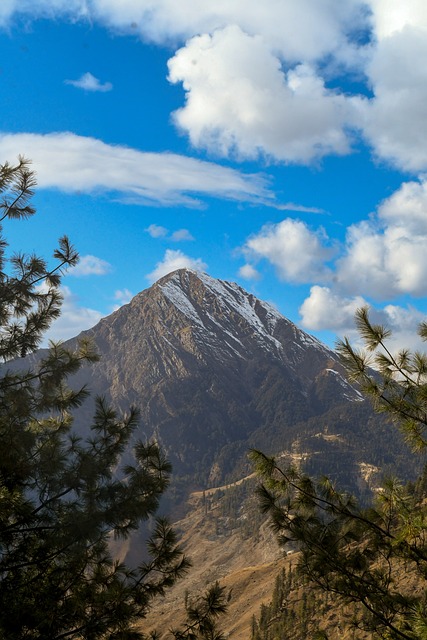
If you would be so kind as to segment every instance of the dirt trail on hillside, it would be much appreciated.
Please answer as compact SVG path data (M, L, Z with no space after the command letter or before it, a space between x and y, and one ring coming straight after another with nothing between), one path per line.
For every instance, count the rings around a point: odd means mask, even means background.
M233 487L239 486L244 483L251 479L255 478L257 474L253 473L235 482L218 487L205 489L207 490L193 492L190 494L190 498L196 498L198 499L204 496L213 495L218 491L224 491Z

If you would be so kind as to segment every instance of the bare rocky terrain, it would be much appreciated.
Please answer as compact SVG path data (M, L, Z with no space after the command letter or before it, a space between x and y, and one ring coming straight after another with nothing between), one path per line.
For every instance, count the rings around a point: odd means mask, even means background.
M182 535L181 543L193 562L193 566L185 577L161 600L156 601L151 612L141 625L145 633L154 629L160 632L162 638L170 637L169 629L178 627L183 618L185 597L196 597L205 590L207 586L218 580L230 593L227 613L221 621L221 627L229 637L238 640L250 639L250 628L253 615L259 615L260 605L270 600L275 578L283 565L289 565L291 555L287 557L280 551L272 533L269 529L267 523L262 524L257 537L244 538L238 528L227 530L223 523L224 518L221 514L220 497L213 501L213 505L207 515L202 495L194 494L190 497L188 516L175 524Z

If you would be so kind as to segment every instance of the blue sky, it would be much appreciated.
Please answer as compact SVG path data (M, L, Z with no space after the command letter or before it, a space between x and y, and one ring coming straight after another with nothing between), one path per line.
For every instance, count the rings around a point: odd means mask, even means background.
M64 278L64 310L50 334L54 338L68 338L87 328L170 270L184 266L205 270L214 277L236 281L259 297L273 303L285 316L332 345L335 335L352 334L353 311L362 304L371 304L375 319L392 326L398 343L412 346L415 327L426 313L427 247L427 6L423 0L259 0L68 0L3 0L0 9L0 73L1 93L0 162L13 162L20 153L31 159L37 173L36 216L28 222L7 222L5 232L13 248L50 255L58 237L66 233L80 252L81 264Z

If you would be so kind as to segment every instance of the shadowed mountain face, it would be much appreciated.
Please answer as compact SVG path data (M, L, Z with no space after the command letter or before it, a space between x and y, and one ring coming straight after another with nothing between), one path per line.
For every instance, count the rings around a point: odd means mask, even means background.
M314 473L330 472L349 488L361 487L361 478L378 466L383 467L389 457L396 463L407 456L390 434L390 427L373 414L368 404L346 380L335 353L280 315L274 307L259 300L235 284L214 279L206 275L183 269L167 275L85 334L92 337L101 355L100 362L79 372L78 381L89 381L91 392L107 396L115 406L125 409L132 403L141 410L141 425L138 437L155 437L167 451L178 483L188 488L203 488L234 480L248 472L247 451L251 446L269 453L282 454L293 462L305 462ZM87 402L78 419L80 423L90 419L91 407Z

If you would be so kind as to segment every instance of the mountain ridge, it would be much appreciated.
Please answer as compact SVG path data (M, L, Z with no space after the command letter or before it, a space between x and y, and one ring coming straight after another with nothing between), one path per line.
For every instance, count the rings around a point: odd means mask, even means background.
M251 472L246 453L249 448L259 448L270 454L287 454L290 461L309 460L314 472L325 473L329 456L338 466L346 488L355 490L365 479L360 464L381 469L385 457L404 460L405 456L397 438L389 437L384 419L377 417L355 387L349 384L337 354L283 316L271 305L260 300L237 285L188 269L171 272L137 295L128 303L79 336L91 338L100 355L100 362L82 368L72 380L73 385L87 384L93 395L76 414L76 428L85 432L93 414L93 396L104 395L115 408L125 411L131 404L140 408L141 424L136 437L155 438L163 446L173 465L175 479L183 493L229 483ZM348 457L344 466L336 462L337 452ZM71 348L76 344L78 337L64 343ZM24 360L29 363L41 355L36 354ZM12 366L22 366L21 360Z
M363 456L366 445L361 427L365 424L368 439L377 438L372 431L378 420L357 389L348 383L337 354L283 316L271 305L260 300L237 284L219 280L192 270L180 269L167 275L134 297L131 302L100 321L95 327L80 334L92 339L101 356L100 362L79 372L76 382L87 383L94 394L106 395L113 405L124 410L131 404L138 406L141 412L140 436L158 439L171 459L178 484L188 491L222 485L250 472L247 456L248 447L260 448L268 453L286 452L294 457L327 446L331 456L335 456L339 443L314 436L325 429L347 441L353 456L370 465L379 466L378 456ZM91 406L87 403L80 413L79 422L90 420ZM386 447L394 446L393 441L379 434ZM358 479L351 482L353 488L362 482L359 469ZM355 473L358 462L350 465Z

